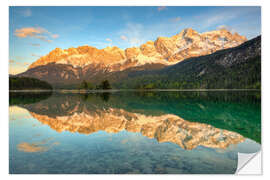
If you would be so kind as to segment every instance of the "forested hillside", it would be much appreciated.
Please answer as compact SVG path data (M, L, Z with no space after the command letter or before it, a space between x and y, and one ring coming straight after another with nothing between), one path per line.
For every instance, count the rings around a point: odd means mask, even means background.
M9 90L52 90L52 86L48 83L44 81L39 80L39 79L24 77L9 77Z
M114 84L117 88L131 88L148 89L159 88L164 89L168 88L185 89L260 89L261 85L261 38L260 36L237 47L219 51L210 55L187 59L177 64L158 70L143 72L133 72L129 74L127 78Z

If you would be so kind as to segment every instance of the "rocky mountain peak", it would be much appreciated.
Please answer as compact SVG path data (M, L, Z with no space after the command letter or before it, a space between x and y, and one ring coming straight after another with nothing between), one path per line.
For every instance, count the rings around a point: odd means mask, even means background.
M69 48L64 50L60 48L57 48L53 50L48 54L40 58L29 66L29 69L39 66L51 63L62 64L69 64L75 67L84 67L92 64L94 68L97 64L101 67L105 67L110 71L117 71L132 67L148 64L161 64L168 65L177 63L188 58L209 54L221 49L231 48L241 44L247 40L244 36L242 36L237 33L232 34L229 30L223 29L203 33L199 33L191 28L187 28L174 36L170 37L159 37L154 41L148 41L139 47L134 47L123 50L115 46L102 49L98 49L94 47L86 45L75 48Z
M187 37L192 38L194 36L198 36L199 34L199 33L191 28L187 28L185 29L182 31L181 31L180 35L183 37Z

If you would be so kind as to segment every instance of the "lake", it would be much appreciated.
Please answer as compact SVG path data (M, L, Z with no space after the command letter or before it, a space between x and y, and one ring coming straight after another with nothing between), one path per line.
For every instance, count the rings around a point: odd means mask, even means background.
M216 91L202 92L190 91L186 92L178 91L117 91L115 92L91 92L87 93L51 92L18 92L10 93L9 120L9 173L14 174L155 174L234 174L237 168L237 153L253 153L259 151L261 147L261 96L260 91Z

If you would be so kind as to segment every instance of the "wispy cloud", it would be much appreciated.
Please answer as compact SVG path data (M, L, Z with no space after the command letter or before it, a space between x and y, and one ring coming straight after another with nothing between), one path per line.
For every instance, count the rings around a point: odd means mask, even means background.
M26 66L30 64L31 63L25 62L19 62L14 60L10 60L10 63L18 66Z
M109 42L109 46L112 46L112 39L108 38L104 39Z
M113 41L109 38L106 38L106 41L112 42Z
M34 37L38 35L39 34L43 34L48 32L48 31L42 28L38 27L37 28L31 27L25 27L27 28L16 29L15 32L15 36L22 38L30 37Z
M9 73L12 74L17 74L25 71L26 70L28 65L30 65L30 63L28 62L22 62L11 59L8 61L10 62L9 69Z
M53 41L48 38L54 38L54 39L59 37L59 35L55 34L53 34L47 30L43 28L39 27L23 27L25 28L17 29L15 30L14 34L16 37L23 38L31 37L34 38L39 39L46 42L51 42Z
M143 43L146 39L147 38L144 33L144 31L145 27L141 24L132 23L128 23L124 29L119 32L120 36L121 39L125 41L129 42L130 46L138 46Z
M231 33L235 33L237 31L235 29L227 25L220 25L216 28L218 29L222 30L220 29L225 29L231 32Z
M18 74L24 72L27 68L28 67L18 66L9 66L9 74L14 74L12 75Z
M181 21L181 17L177 17L169 19L169 21L174 22L172 23L176 23L180 21Z
M52 41L52 40L47 38L47 36L41 35L37 35L39 36L35 36L35 38L39 39L45 42L51 43Z
M53 138L47 138L49 139L45 139L41 141L32 143L24 142L21 143L17 145L17 150L29 153L42 152L48 151L51 148L56 145L59 145L59 142L48 142Z
M157 9L159 12L167 9L167 7L165 6L159 6Z
M223 8L219 8L221 9L211 11L206 14L202 14L194 17L194 21L197 23L200 23L202 28L207 28L213 26L218 26L228 23L226 22L231 22L232 20L237 19L239 22L239 18L243 18L252 14L259 10L258 8L251 7L247 7L239 8L235 7L229 8L225 7Z
M23 10L19 13L24 17L28 17L32 16L32 12L30 8L28 8Z
M128 39L125 35L121 35L120 38L125 41L129 40Z
M97 48L103 48L108 46L112 46L112 42L108 41L103 42L101 41L92 41L88 43L88 45L93 46Z
M30 45L35 47L39 47L41 45L38 43L29 43Z
M199 18L203 22L202 26L205 28L215 25L220 24L220 22L226 22L233 19L237 17L237 14L232 13L222 12L223 13L216 14L212 16L206 16L204 15Z
M259 8L236 8L221 8L195 15L196 16L181 17L179 16L173 17L149 24L141 24L129 21L123 29L118 32L120 39L119 43L126 47L139 46L144 43L148 40L154 40L160 36L173 36L181 31L186 28L192 28L200 33L221 28L225 28L233 33L237 31L239 34L243 35L248 34L247 38L254 37L258 33L258 29L261 26L256 26L250 22L239 22L239 18L245 17L259 10ZM232 26L224 26L237 19L238 23ZM248 32L250 32L250 28L255 28L254 33L249 35Z
M55 39L59 37L59 35L57 34L52 34L51 37Z
M42 55L38 55L34 53L32 53L31 56L40 58L41 56Z

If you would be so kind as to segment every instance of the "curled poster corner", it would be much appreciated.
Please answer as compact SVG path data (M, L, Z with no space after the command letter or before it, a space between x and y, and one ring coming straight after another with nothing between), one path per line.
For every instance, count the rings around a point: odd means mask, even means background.
M242 153L238 153L238 162L237 169L235 173L235 174L244 175L260 175L262 174L261 157L261 151L259 151L255 153L248 153L250 154Z

